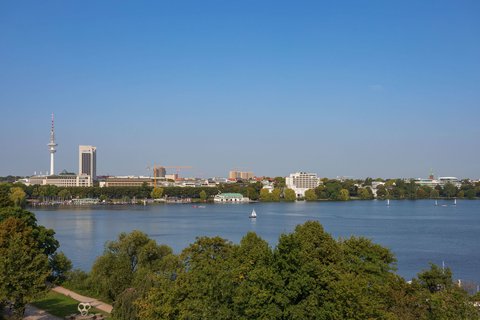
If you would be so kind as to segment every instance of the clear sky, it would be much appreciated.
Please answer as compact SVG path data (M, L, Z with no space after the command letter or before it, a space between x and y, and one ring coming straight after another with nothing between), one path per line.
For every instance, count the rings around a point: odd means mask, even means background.
M57 141L56 170L78 171L78 144L97 145L98 174L148 174L146 167L153 164L193 166L185 175L225 176L231 168L250 170L259 175L283 175L300 170L317 172L321 176L426 177L432 167L437 175L480 178L480 4L478 0L426 1L261 1L257 0L179 1L35 1L0 1L0 175L14 174L25 175L47 170L49 166L48 142L51 112L55 112Z

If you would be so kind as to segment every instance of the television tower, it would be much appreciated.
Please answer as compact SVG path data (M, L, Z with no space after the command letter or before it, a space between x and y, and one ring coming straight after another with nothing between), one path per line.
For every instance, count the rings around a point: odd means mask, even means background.
M52 112L51 125L50 138L50 142L48 145L50 153L50 175L54 175L54 155L56 151L56 146L58 146L59 145L55 143L54 123L54 115Z

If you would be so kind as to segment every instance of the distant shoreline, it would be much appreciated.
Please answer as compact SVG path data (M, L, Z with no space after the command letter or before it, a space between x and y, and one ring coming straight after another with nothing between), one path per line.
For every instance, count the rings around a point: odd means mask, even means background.
M33 204L29 202L28 207L33 208L48 208L57 207L61 208L92 207L114 207L112 206L127 207L131 206L136 207L154 206L163 205L190 205L193 207L197 207L200 205L219 205L232 204L236 205L241 204L246 204L244 205L259 203L277 203L290 204L299 202L303 203L306 202L311 203L322 202L343 203L355 201L356 202L364 202L375 201L387 203L387 199L351 199L344 201L339 200L321 199L310 201L305 200L285 201L259 201L241 202L243 203L236 202L216 203L212 201L202 202L198 201L184 202L167 202L163 201L159 202L154 202L150 200L144 204L140 201L135 203L120 202L112 203L98 203L80 204L66 203L52 202L50 203L46 202ZM463 198L439 198L437 199L390 199L390 201L429 201L434 202L435 200L441 202L448 202L453 201L456 199L466 201L478 201L480 198L471 199Z

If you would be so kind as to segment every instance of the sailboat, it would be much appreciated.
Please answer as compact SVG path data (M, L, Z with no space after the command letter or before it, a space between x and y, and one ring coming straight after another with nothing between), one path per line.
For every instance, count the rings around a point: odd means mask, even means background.
M438 202L439 201L435 200L435 206L438 206Z
M454 204L452 204L456 206L457 204L456 198L454 200Z
M391 200L387 199L387 206L390 206L390 201Z
M249 218L254 219L258 216L257 215L254 209L253 209L250 215L249 214Z

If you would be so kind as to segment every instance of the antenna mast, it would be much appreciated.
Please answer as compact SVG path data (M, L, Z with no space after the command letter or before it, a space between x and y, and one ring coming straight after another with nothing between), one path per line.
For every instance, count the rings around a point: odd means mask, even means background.
M58 146L59 145L55 143L54 123L54 115L52 112L51 119L51 124L50 139L50 143L48 144L50 155L50 175L53 175L54 173L54 155L56 151L56 146Z

